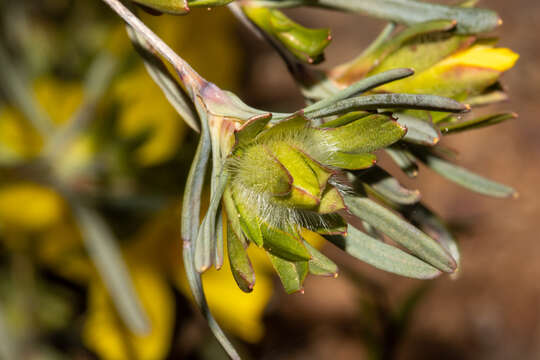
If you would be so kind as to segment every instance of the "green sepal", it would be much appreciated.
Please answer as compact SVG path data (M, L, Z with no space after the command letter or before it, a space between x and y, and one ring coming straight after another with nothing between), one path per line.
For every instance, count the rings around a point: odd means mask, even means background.
M331 142L335 144L339 151L345 153L369 153L388 146L396 142L405 135L406 130L401 126L390 116L386 114L375 114L366 116L344 126L332 129L325 130L325 136L329 138Z
M236 146L242 146L247 144L252 141L256 136L264 130L268 123L272 118L272 114L268 113L252 117L246 122L235 132Z
M290 175L292 182L291 192L287 195L282 197L275 197L276 201L282 202L299 208L312 209L318 206L320 202L321 190L320 180L324 180L314 171L314 168L321 168L312 160L311 160L299 151L282 142L277 142L271 145L270 150L272 154L286 170ZM329 175L323 176L328 180ZM324 174L324 171L319 171Z
M278 139L288 132L292 132L303 131L304 129L309 127L310 122L304 115L299 113L295 113L279 122L262 132L257 136L256 140L260 142L266 142L272 139Z
M337 151L331 154L330 153L330 158L326 160L326 164L330 166L334 166L342 169L351 170L357 170L366 169L372 166L376 163L377 158L374 154L366 153L360 153L358 154Z
M233 230L237 236L238 240L241 241L245 248L249 244L244 236L243 229L240 223L240 215L233 199L232 194L230 187L226 187L222 198L224 207L228 222L228 227L232 228L232 232Z
M291 261L307 261L312 257L298 237L294 235L294 231L284 231L264 223L263 222L260 226L263 238L263 246L268 252L283 259Z
M345 235L347 231L347 222L342 218L344 217L334 213L326 214L320 215L320 224L313 224L309 229L321 235Z
M255 283L255 274L252 266L243 243L239 239L232 226L228 226L227 237L227 244L228 256L233 276L240 289L245 292L248 293L252 291Z
M308 273L309 268L308 261L302 261L296 262L288 261L268 253L267 254L270 260L279 277L286 292L290 294L303 290L303 283Z
M371 115L372 113L364 111L352 111L333 120L323 123L319 128L337 128L343 126L367 116Z
M342 197L338 190L334 187L328 187L322 195L320 203L317 212L320 214L325 214L334 213L345 208L345 205Z
M238 201L237 197L233 195L234 202L239 215L239 224L244 234L248 240L256 244L257 246L262 247L263 245L263 237L259 223L259 220L255 216L251 216L249 212L241 201Z
M338 268L336 264L331 260L320 252L306 241L304 241L304 244L310 253L312 257L308 262L309 268L309 272L314 275L323 276L328 276L337 277L338 272Z

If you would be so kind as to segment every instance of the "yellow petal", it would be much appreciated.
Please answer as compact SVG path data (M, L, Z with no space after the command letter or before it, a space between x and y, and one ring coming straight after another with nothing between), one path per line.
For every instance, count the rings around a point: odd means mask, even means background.
M14 163L37 155L42 145L42 141L37 132L33 129L19 112L11 108L5 108L0 111L0 160L5 163Z
M56 225L44 232L42 237L35 244L35 250L38 261L61 276L74 282L81 284L86 284L95 273L95 268L88 256L77 227L71 222L66 220Z
M19 228L23 230L37 231L42 230L56 223L61 219L63 212L63 200L52 190L44 187L29 183L19 183L17 184L4 186L0 188L0 224L9 227Z
M501 72L503 72L513 67L519 56L518 54L507 48L495 48L483 45L475 45L464 51L459 52L438 63L437 66L446 67L461 65L475 67L480 67L492 69Z
M149 267L137 266L130 266L130 272L136 290L151 324L151 332L146 335L135 335L125 328L114 308L102 283L96 280L90 285L89 313L83 329L83 340L85 344L99 355L100 359L111 360L129 360L133 359L146 360L164 359L170 348L175 317L174 298L172 291L161 277Z
M146 166L153 165L168 160L174 155L181 144L186 131L183 121L168 102L158 86L154 83L142 66L120 79L115 88L115 94L122 104L123 108L120 114L118 128L120 135L126 138L136 137L146 133L149 138L136 151L136 157L141 165Z

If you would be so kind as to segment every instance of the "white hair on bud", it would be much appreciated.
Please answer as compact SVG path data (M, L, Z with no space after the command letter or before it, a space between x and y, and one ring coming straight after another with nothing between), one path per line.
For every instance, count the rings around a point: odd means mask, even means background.
M258 136L250 143L236 150L240 155L230 157L227 162L226 169L231 174L229 182L235 196L235 201L240 202L245 206L247 211L271 226L282 229L302 227L313 230L330 228L327 219L332 219L329 215L322 216L316 212L285 205L274 200L275 196L262 186L255 186L247 181L246 177L251 177L256 172L264 171L264 168L260 165L260 161L272 161L268 159L255 160L244 156L246 150L254 146L263 145L270 148L277 143L284 143L299 150L317 162L324 164L329 161L333 153L338 150L337 146L319 130L306 125L304 129L299 130L279 131L274 136L267 138ZM328 182L342 193L350 191L350 186L340 177L332 176Z

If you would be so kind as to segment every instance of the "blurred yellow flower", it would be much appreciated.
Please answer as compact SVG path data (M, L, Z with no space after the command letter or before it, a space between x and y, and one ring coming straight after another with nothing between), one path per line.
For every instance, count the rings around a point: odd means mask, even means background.
M90 283L89 302L89 310L83 330L83 341L105 360L152 360L163 359L168 352L171 344L175 313L173 292L165 281L154 269L144 266L130 266L130 273L137 293L150 323L150 332L146 334L136 335L127 330L118 316L105 288L97 278Z
M158 86L151 79L143 66L138 66L136 69L123 76L114 86L114 96L120 101L122 109L118 119L118 132L124 138L135 137L148 131L148 139L136 151L135 155L139 164L146 166L162 162L171 158L182 144L187 128L175 110L168 102Z
M38 231L43 230L59 222L62 218L64 210L64 205L62 200L53 190L34 184L21 182L0 187L0 227L16 228L17 230Z

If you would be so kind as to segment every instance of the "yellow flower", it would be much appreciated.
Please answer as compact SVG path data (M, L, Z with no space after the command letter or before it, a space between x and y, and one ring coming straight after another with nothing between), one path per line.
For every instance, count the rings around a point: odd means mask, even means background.
M467 49L456 53L440 61L427 69L419 72L409 78L387 84L378 88L377 91L392 92L404 92L422 94L435 94L443 96L458 98L465 98L479 94L496 81L502 73L512 68L520 56L507 48L499 48L483 45L474 45Z
M53 190L31 183L17 183L0 187L0 226L4 227L13 228L20 230L37 231L43 230L60 221L63 215L64 209L64 205L62 200Z
M101 282L97 279L91 282L89 296L89 312L84 326L83 335L84 342L105 360L129 360L133 359L146 360L152 360L163 359L168 352L171 343L175 317L174 298L172 291L162 277L151 268L144 266L138 266L130 266L130 273L136 290L143 307L148 317L151 331L147 334L136 335L127 330L118 316L105 288Z

